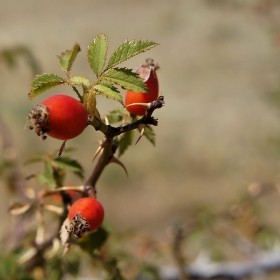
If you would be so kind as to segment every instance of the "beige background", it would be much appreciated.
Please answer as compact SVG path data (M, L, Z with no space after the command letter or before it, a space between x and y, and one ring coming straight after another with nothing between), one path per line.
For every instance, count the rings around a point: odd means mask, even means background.
M0 5L0 48L8 48L23 44L30 48L41 65L43 72L62 74L56 62L56 55L72 47L75 42L80 43L82 50L73 68L73 73L95 79L86 62L86 47L97 33L105 33L109 41L109 52L126 39L147 39L159 42L160 46L129 61L122 65L134 69L148 57L152 57L162 66L159 73L160 87L166 101L166 107L155 112L155 117L159 118L159 126L154 129L157 135L157 144L154 148L144 139L130 149L121 159L129 171L129 179L117 165L110 165L102 176L98 186L98 197L105 207L107 220L118 230L122 231L129 228L139 228L143 231L164 237L166 228L174 219L185 218L188 210L193 206L206 203L211 207L223 207L252 182L277 182L279 178L280 114L279 108L270 98L273 92L280 91L280 47L277 43L277 35L280 29L279 7L276 2L271 6L265 6L265 1L196 1L171 0L135 1L131 0L99 1L94 0L72 1L3 0ZM11 70L0 63L0 113L10 127L20 163L35 151L52 151L60 146L60 142L50 138L42 143L32 132L23 129L30 108L50 94L59 93L72 93L69 88L57 88L29 102L27 95L33 75L21 58L18 68ZM91 161L101 134L88 128L85 133L67 144L79 148L73 154L85 166L87 178L93 166ZM280 196L273 196L264 201L265 216L272 225L277 228ZM3 198L0 206L2 225L8 226L10 219L6 210L12 199L1 182L0 194ZM98 103L102 115L120 104L99 98ZM21 166L23 174L27 175L43 167L39 165L29 167ZM73 183L80 183L77 179L68 178Z

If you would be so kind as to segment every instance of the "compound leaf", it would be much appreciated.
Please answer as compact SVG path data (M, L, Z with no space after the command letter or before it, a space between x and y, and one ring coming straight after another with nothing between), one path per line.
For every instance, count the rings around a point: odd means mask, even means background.
M140 77L130 69L124 68L114 68L108 70L104 73L103 78L109 82L114 83L120 86L125 89L131 90L135 92L147 92L147 87L146 85Z
M30 100L37 96L38 95L43 92L59 85L63 84L64 82L63 78L55 74L49 73L44 73L44 74L36 76L33 80L31 85L31 89L29 93L28 94Z
M88 61L91 68L96 75L99 76L105 64L108 47L108 42L106 36L103 34L98 34L90 44L88 48L87 55Z
M152 41L133 40L131 41L126 40L126 41L119 46L117 48L113 53L110 58L108 64L107 69L114 67L119 64L127 60L132 57L151 49L159 44Z

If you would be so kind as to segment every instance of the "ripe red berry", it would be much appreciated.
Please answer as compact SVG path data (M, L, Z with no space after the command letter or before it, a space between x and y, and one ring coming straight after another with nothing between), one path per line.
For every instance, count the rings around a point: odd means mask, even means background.
M67 228L68 232L72 232L76 238L81 238L85 231L92 231L98 228L101 224L104 218L104 211L103 207L100 202L93 198L89 197L85 197L77 200L78 201L74 202L69 211L68 217L70 221L70 225L68 229Z
M159 86L156 72L159 68L160 67L156 64L155 66L153 59L147 59L145 63L136 70L136 73L142 78L146 85L148 89L148 93L140 92L134 92L130 90L126 90L125 102L125 106L129 105L133 103L149 103L157 99L157 98L159 94ZM134 105L136 106L130 106L126 107L129 112L133 114L141 116L145 114L146 110L146 108L142 106L138 105Z
M31 123L30 127L29 125L30 130L34 128L37 135L41 137L41 139L45 139L47 134L52 137L58 139L63 140L67 140L75 137L82 133L86 127L88 122L88 114L86 109L81 102L70 96L64 95L55 95L45 100L40 104L35 106L31 111L28 117Z

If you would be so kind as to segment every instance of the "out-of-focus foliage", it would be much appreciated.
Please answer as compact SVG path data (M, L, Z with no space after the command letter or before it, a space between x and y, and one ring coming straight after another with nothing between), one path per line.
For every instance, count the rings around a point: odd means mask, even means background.
M191 264L195 261L203 263L203 256L207 255L204 260L218 264L225 264L238 260L239 264L258 257L260 253L276 255L275 249L279 242L279 235L276 224L268 221L265 210L269 207L265 205L270 197L279 198L279 189L277 184L253 184L244 189L242 195L236 194L235 199L223 205L187 205L182 210L181 220L175 221L167 230L168 241L162 241L142 233L129 231L120 233L114 232L107 220L100 230L89 235L79 242L73 241L71 248L63 261L60 257L62 253L53 243L48 243L34 251L32 242L36 235L41 239L42 221L42 204L47 212L45 221L53 225L46 229L49 235L57 231L55 221L61 222L58 217L61 213L65 214L62 201L69 201L64 191L38 199L31 190L27 188L24 193L28 199L36 201L18 221L18 227L13 231L8 233L9 238L3 240L7 245L14 235L18 242L11 250L1 251L0 266L0 278L7 279L61 279L63 275L75 277L94 275L104 280L104 275L100 276L100 270L109 272L113 279L144 279L164 279L171 275L173 280L182 273L182 279L187 279L188 275L185 271L185 265ZM31 176L46 188L54 189L56 185L61 186L67 172L75 172L82 180L83 170L81 163L70 157L63 157L60 161L45 154L41 172ZM17 191L15 185L20 182L22 174L16 173L12 149L8 149L3 155L7 155L0 166L1 179L10 187ZM22 56L26 58L28 64L32 65L25 51L15 50L1 52L1 62L12 67L16 65L16 59ZM70 71L79 48L75 44L72 51L66 52L58 58L61 69L66 72ZM278 5L279 1L260 0L252 4L255 9L261 16L266 15L273 17L273 5ZM243 1L206 0L210 9L217 7L227 8L232 6L238 10L249 5ZM102 94L121 103L117 88L107 83L101 83L96 86L96 94ZM119 151L120 155L133 144L132 131L123 137L119 136L120 146ZM76 76L71 76L70 83L75 91L77 85L83 89L91 86L89 80ZM109 123L121 122L123 118L123 109L115 111L108 115ZM196 166L199 174L208 174L216 170L205 166L205 171L194 155L192 166ZM166 30L174 28L174 22L183 23L178 19L172 18L171 10L165 17ZM107 51L106 42L101 34L96 41L100 49L101 59ZM91 64L92 70L99 76L104 66L104 58ZM180 273L174 274L163 273L162 267L175 263ZM150 142L155 143L154 132L146 128L145 133ZM275 106L278 101L279 95L277 90L270 95ZM36 262L31 258L26 263L22 260L26 253L36 256ZM23 220L30 229L27 236L23 237ZM14 204L14 212L24 212L25 208ZM258 273L263 276L267 271L260 268L251 275ZM230 36L228 30L222 26L218 27L224 30L223 36ZM176 190L176 183L170 189L170 197ZM279 146L279 139L274 140L275 146ZM34 74L41 72L32 67ZM89 57L94 57L93 53L89 50ZM187 172L188 166L184 167L182 172ZM170 163L168 158L163 164ZM242 64L238 70L242 73ZM112 75L106 77L112 81ZM86 243L93 238L94 242ZM24 181L23 185L29 184Z
M41 72L41 69L37 60L34 56L33 54L28 47L24 46L15 46L17 47L2 49L0 47L0 63L2 63L6 65L10 68L14 68L18 65L18 61L23 58L26 62L27 66L29 67L33 74L34 75L35 75Z

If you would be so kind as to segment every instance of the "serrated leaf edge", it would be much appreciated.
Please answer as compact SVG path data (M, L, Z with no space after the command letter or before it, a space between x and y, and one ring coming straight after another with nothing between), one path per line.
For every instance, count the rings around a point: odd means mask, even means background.
M67 73L67 72L71 71L74 60L71 64L70 68L64 69L63 68L60 64L59 59L61 57L67 54L68 53L70 54L69 59L69 61L68 62L70 61L74 48L77 46L79 47L77 54L81 51L81 49L80 44L76 42L73 46L72 49L68 50L66 50L59 55L57 55L57 62L60 68ZM69 67L69 63L68 63L68 67Z
M97 76L98 76L102 73L102 69L103 70L106 63L107 56L108 50L108 40L105 34L104 33L100 33L95 36L95 38L91 41L90 42L90 43L87 49L87 60L90 66L90 67ZM96 40L98 36L101 36L99 35L103 35L103 37L104 37L107 44L104 58L103 64L99 72L97 74L95 71L91 66L91 64L89 60L89 53L88 55L89 49L92 43Z
M115 49L109 59L107 68L105 69L107 70L114 67L119 64L120 64L129 59L139 54L147 51L159 45L160 44L153 41L139 39L137 40L135 39L130 41L127 39ZM110 64L110 62L112 58L117 52L120 48L126 44L137 44L138 42L142 43L149 42L154 45L152 45L150 46L140 50L112 64Z
M56 74L52 73L42 73L44 74L36 75L36 77L32 80L31 84L31 88L28 94L29 99L31 100L35 98L38 95L45 91L47 90L44 90L40 91L36 94L35 95L35 91L39 89L40 87L41 86L45 84L50 84L55 83L55 85L52 85L50 88L61 85L65 83L65 80L63 78ZM33 86L34 81L39 77L49 75L53 75L61 79L61 81L55 80L51 81L47 81L37 82L39 83L35 86Z

